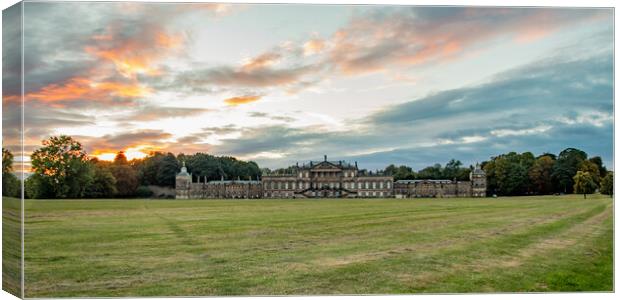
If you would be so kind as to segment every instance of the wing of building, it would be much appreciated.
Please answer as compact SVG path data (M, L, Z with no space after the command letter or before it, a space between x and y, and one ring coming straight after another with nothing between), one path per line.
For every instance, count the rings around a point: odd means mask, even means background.
M357 166L357 162L352 164L341 161L328 161L326 155L323 161L311 161L306 164L294 166L289 174L263 174L261 180L225 180L209 181L199 178L195 180L184 164L176 179L176 199L231 198L392 198L435 197L484 197L486 193L486 175L479 165L470 173L470 181L432 180L401 180L394 182L394 177L379 173L361 173Z

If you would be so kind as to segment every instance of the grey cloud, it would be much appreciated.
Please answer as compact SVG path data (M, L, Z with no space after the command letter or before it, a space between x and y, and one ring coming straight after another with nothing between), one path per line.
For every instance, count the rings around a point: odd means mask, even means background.
M252 117L259 118L265 118L276 121L291 122L297 120L293 117L280 115L275 115L262 112L250 112L248 115Z

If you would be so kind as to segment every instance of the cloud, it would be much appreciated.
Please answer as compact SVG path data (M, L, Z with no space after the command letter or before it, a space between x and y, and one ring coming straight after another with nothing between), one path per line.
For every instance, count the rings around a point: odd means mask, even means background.
M182 83L192 86L210 86L241 87L260 88L282 86L296 83L305 75L310 73L315 69L311 66L304 66L276 69L264 67L250 70L236 69L226 66L217 67L198 70L181 72L176 79L175 83Z
M73 101L92 102L97 106L102 105L108 105L112 102L143 97L151 93L150 89L135 82L128 83L108 81L97 82L85 77L75 77L69 79L65 82L57 84L50 84L37 91L29 93L25 95L25 101L37 101L50 103L51 106L65 106Z
M228 98L224 100L225 103L230 106L236 106L238 105L251 103L260 100L262 96L254 95L248 95L244 96L241 96Z
M166 28L169 21L180 14L167 9L166 5L156 4L90 3L65 4L61 3L32 3L23 9L30 30L24 31L24 54L27 58L24 75L25 101L51 102L56 107L100 108L115 103L132 103L154 91L142 83L140 77L162 75L167 68L163 65L163 60L172 54L179 54L187 38L184 33ZM20 91L7 81L8 95L16 95Z
M369 116L346 122L352 126L336 132L317 127L291 128L286 124L253 128L238 128L241 134L230 139L223 139L221 145L213 145L213 151L244 157L254 157L262 166L277 167L325 154L359 161L369 168L382 168L391 163L405 163L417 168L455 158L468 164L486 160L493 156L510 151L531 151L537 154L545 152L557 153L568 147L577 147L592 155L602 155L607 165L611 165L613 116L613 57L610 49L590 56L554 56L493 76L485 83L436 93L386 108ZM264 118L270 117L268 113L254 112L249 116Z
M281 57L280 53L268 52L260 55L256 57L251 59L242 66L241 70L245 72L250 72L254 70L261 69L268 67L277 63Z
M288 116L278 115L272 115L267 113L261 112L251 112L248 114L250 117L259 118L265 118L276 121L291 122L292 122L296 120L296 118Z
M137 74L146 75L161 75L162 71L157 65L159 60L175 51L180 49L184 45L185 38L183 34L175 32L168 32L157 22L138 24L123 22L113 22L104 33L92 36L91 45L85 46L85 51L99 58L113 63L118 73L127 78L135 78Z
M612 15L611 10L595 9L493 8L478 7L474 8L440 7L414 7L410 9L393 9L373 10L369 13L354 17L351 22L332 36L329 42L331 46L328 52L330 64L342 73L351 75L384 70L390 66L407 65L413 66L462 57L475 47L480 47L484 42L503 37L507 37L522 42L536 40L566 25L573 26L577 23L600 19L610 22Z
M132 111L128 114L116 117L114 120L129 121L154 121L162 119L171 118L182 118L199 115L205 113L214 111L210 109L200 108L174 107L164 106L157 106L147 105L149 106L144 106Z
M116 134L110 134L99 137L89 136L75 136L76 139L82 143L89 154L95 155L106 152L117 152L128 148L141 147L154 150L159 149L167 144L166 140L172 139L172 134L159 130L141 130L126 133Z
M304 43L303 48L304 55L308 56L317 54L322 52L322 51L326 46L325 41L322 39L315 37L311 39Z

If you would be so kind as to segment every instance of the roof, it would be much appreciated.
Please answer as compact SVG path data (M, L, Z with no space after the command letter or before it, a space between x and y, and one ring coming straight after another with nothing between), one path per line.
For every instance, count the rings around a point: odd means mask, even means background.
M419 180L398 180L394 182L397 183L406 183L404 184L411 183L418 183L422 182L437 183L451 183L454 181L442 179L441 180L429 179L421 179Z
M311 161L307 164L303 164L299 169L313 169L319 166L328 164L327 165L329 166L338 168L343 169L356 169L358 168L354 165L350 163L343 161L329 161L323 160L325 161Z
M208 184L260 184L260 181L254 180L218 180L216 181L210 181L206 183Z
M476 164L476 166L474 170L471 172L475 175L484 175L486 174L484 170L481 169L479 164Z
M180 172L175 176L187 176L187 177L191 176L191 174L187 172L187 168L186 167L182 167L181 172Z

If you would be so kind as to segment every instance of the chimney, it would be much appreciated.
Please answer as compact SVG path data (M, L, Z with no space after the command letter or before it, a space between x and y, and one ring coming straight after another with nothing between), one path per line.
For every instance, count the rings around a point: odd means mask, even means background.
M221 181L224 181L224 177L225 176L221 175Z
M327 161L327 155L324 155L324 161Z
M355 161L355 167L357 170L358 166L357 161Z

